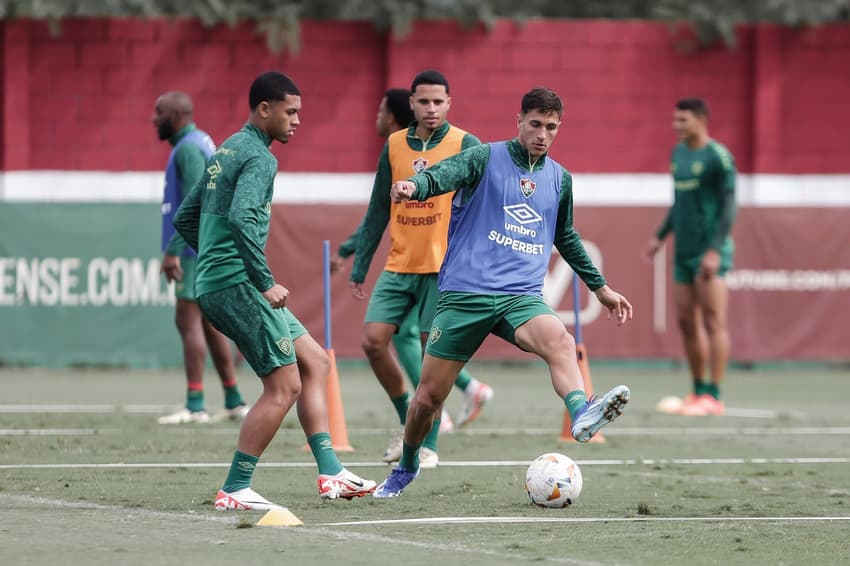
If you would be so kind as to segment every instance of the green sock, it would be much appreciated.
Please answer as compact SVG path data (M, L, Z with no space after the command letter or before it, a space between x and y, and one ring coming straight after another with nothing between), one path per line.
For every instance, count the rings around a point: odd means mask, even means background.
M237 386L235 384L231 386L224 386L225 408L228 409L232 409L245 404L243 399Z
M205 409L204 400L204 394L203 390L187 389L187 398L186 407L189 411L194 412L202 411Z
M470 384L474 379L464 368L459 373L457 377L454 382L454 385L464 391L467 389Z
M406 443L403 443L403 451L399 462L399 466L404 469L411 472L415 471L419 469L419 447L414 447Z
M406 416L409 405L409 394L410 393L406 392L401 396L394 398L390 398L397 412L401 426L406 423Z
M307 439L308 443L318 466L319 473L323 475L334 475L340 472L344 468L339 460L333 448L329 433L323 432L312 435Z
M571 420L575 421L576 414L582 406L584 406L587 400L586 393L582 390L573 390L564 397L564 401L567 409L569 412Z
M693 378L693 384L694 394L698 396L703 394L707 392L707 387L702 378Z
M719 400L720 398L719 384L714 383L710 383L705 385L704 393L711 395L714 398Z
M441 413L437 413L436 417L434 421L431 429L423 441L422 446L426 447L436 452L437 450L437 440L439 435L439 431L441 420Z
M232 463L229 472L222 490L228 493L232 493L241 489L250 487L253 473L259 459L259 457L246 454L235 450Z

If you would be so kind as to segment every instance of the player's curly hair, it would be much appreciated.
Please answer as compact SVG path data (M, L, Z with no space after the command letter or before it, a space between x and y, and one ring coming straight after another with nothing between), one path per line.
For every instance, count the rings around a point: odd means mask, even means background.
M555 112L560 119L563 113L563 104L559 96L553 91L546 87L539 86L532 89L523 96L521 103L521 113L526 114L532 110L537 110L544 114Z

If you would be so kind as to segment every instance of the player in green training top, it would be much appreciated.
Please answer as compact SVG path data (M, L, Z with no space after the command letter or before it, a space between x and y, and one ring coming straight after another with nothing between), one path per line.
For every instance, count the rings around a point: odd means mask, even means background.
M673 116L673 126L680 141L672 150L671 167L674 184L674 202L662 225L646 246L649 258L658 252L666 235L673 231L675 238L674 269L674 292L678 319L693 380L694 391L684 399L679 412L688 415L721 415L725 409L720 397L719 387L724 378L729 356L729 336L727 324L728 292L724 276L732 266L734 246L730 233L736 215L735 184L736 171L733 157L724 146L709 137L708 128L709 111L705 102L697 97L677 101ZM704 383L704 373L707 359L711 367L711 383Z
M211 323L235 342L263 383L263 392L242 423L237 447L227 479L215 498L215 509L267 510L281 508L255 493L250 486L256 464L297 399L297 414L319 468L318 492L325 499L358 497L374 491L375 483L359 477L345 469L334 452L328 430L326 391L329 362L327 354L286 307L289 290L273 279L264 252L268 236L277 161L268 148L274 140L287 144L300 123L301 95L293 80L280 72L267 72L254 79L249 92L250 119L241 130L225 140L208 161L205 173L178 210L173 223L188 244L198 251L196 292L202 312Z

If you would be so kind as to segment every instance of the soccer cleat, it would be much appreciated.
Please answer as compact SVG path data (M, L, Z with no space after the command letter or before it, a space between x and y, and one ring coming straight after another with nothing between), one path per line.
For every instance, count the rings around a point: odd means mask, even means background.
M334 499L338 498L349 499L356 497L361 497L374 491L376 487L376 482L364 479L343 468L340 472L335 475L320 475L318 479L318 485L320 496L325 499Z
M404 426L402 426L394 432L390 439L383 456L383 461L389 463L394 462L399 460L402 454L404 431Z
M432 469L437 467L439 463L439 457L437 452L429 448L422 446L419 451L419 463L420 469Z
M692 394L685 398L679 413L680 415L687 416L720 416L724 414L725 410L725 406L723 402L708 394L696 395Z
M224 511L229 510L237 510L258 511L278 509L284 509L284 507L273 503L265 499L250 488L245 488L231 493L219 490L216 496L214 504L215 509Z
M250 408L247 404L242 404L229 409L226 408L221 410L211 417L211 422L236 421L243 421Z
M612 389L599 399L595 397L588 399L584 406L580 408L575 417L572 428L572 434L574 439L579 442L586 442L603 427L613 421L622 413L624 406L630 400L630 390L625 385L618 385Z
M478 383L477 387L470 387L473 391L464 391L464 404L460 413L457 419L457 428L465 427L477 419L484 405L494 397L494 391L490 386L484 383Z
M443 408L441 415L440 426L439 431L441 434L445 434L454 432L454 424L448 412Z
M393 469L388 477L377 487L373 493L373 497L378 498L389 498L398 497L403 491L419 474L419 469L412 473L398 466Z
M203 424L211 422L210 415L205 411L190 411L183 407L182 409L173 414L160 417L157 420L158 424L176 424L199 423Z

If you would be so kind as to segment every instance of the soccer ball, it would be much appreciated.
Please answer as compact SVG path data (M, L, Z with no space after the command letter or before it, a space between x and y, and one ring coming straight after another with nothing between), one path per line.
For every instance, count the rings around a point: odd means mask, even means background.
M573 504L580 494L582 489L582 475L578 465L570 458L560 453L546 453L536 458L529 466L526 475L526 485L527 493L532 503L539 506L549 508L564 508Z

